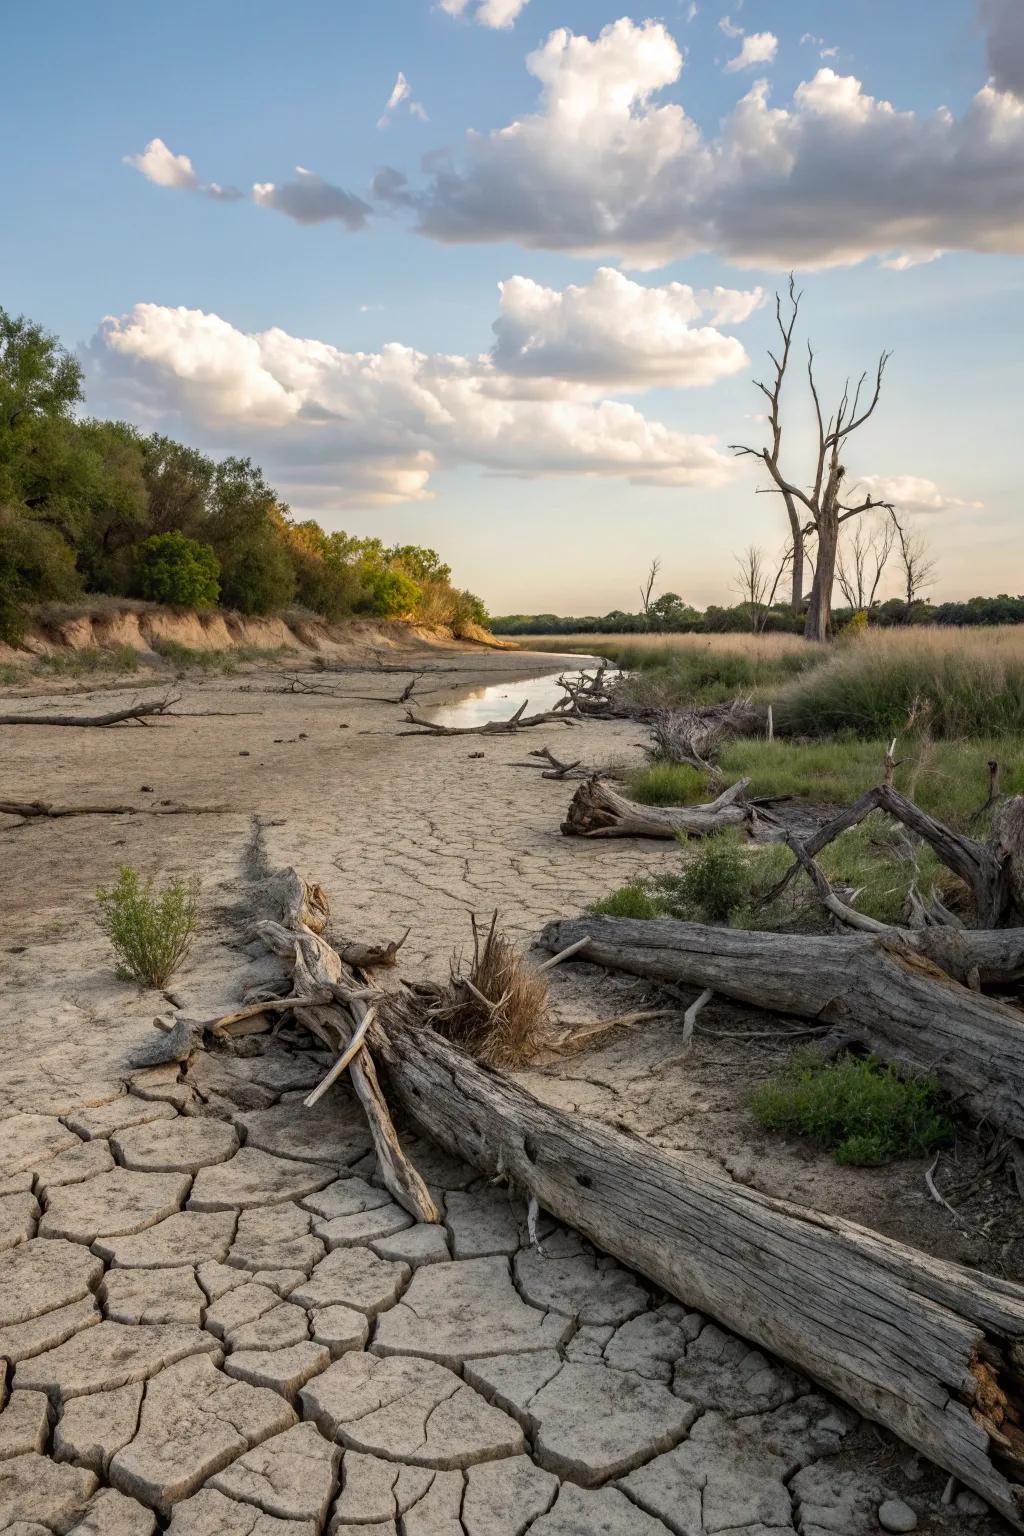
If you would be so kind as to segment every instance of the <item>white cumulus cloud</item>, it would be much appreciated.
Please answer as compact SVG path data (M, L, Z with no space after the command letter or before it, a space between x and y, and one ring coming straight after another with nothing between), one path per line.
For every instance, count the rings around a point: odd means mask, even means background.
M155 185L200 193L218 200L235 201L244 196L239 190L223 187L215 182L202 182L196 172L189 155L174 153L160 137L154 137L140 154L124 156L124 162L137 170Z
M867 475L858 480L858 485L864 485L872 496L895 507L896 511L914 514L934 514L952 512L964 513L982 511L985 504L979 501L964 500L946 495L935 482L927 478L911 475L884 476L880 475Z
M698 297L690 286L675 282L659 288L642 286L612 268L600 268L588 284L554 291L520 275L501 283L501 313L493 328L497 339L491 355L497 369L519 377L561 379L624 389L644 389L661 385L679 388L707 386L744 368L750 360L740 342L707 325L694 325L705 308L714 308L716 318L732 324L750 314L749 301L757 297L722 289Z
M510 28L528 4L528 0L477 0L472 13L474 20L481 25L494 29ZM470 0L440 0L440 9L453 17L462 17L470 8Z
M371 211L370 206L357 196L325 180L315 173L301 166L296 166L294 180L280 184L270 182L253 184L252 198L258 205L280 212L302 224L314 224L336 219L352 232L364 228Z
M739 53L728 61L725 67L727 71L733 73L768 64L775 60L778 48L778 38L769 31L744 35Z
M256 452L292 503L305 508L379 505L425 498L433 471L468 463L506 476L593 475L675 487L720 485L733 477L735 465L709 436L681 432L644 416L633 405L601 397L599 390L569 379L553 390L503 371L493 356L426 354L393 342L374 353L348 353L318 340L295 337L277 328L249 335L213 313L139 303L129 314L105 320L89 352L94 388L111 402L155 423L185 424L192 434L234 451Z
M652 267L701 251L712 251L743 265L820 267L860 261L868 257L922 257L943 249L1024 253L1024 100L987 83L959 117L944 109L925 117L869 95L859 80L824 67L797 88L788 105L773 104L766 81L755 82L714 137L706 137L680 104L657 99L683 72L682 52L664 23L622 18L591 38L560 28L526 59L541 92L537 110L489 133L467 135L461 151L433 162L426 187L412 189L392 170L378 184L394 191L393 201L417 207L422 232L448 243L516 240L521 245L622 260L633 267Z

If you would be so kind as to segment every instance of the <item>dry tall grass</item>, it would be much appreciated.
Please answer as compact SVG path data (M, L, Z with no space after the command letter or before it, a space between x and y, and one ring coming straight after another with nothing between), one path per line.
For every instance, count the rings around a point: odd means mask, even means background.
M483 943L473 918L474 956L467 970L453 964L450 982L429 1015L434 1028L484 1064L498 1068L517 1068L533 1058L544 1041L547 1023L548 989L546 979L532 968L509 939L498 928L496 911Z
M587 634L526 636L516 637L520 649L587 655L606 655L618 662L624 651L646 652L659 659L680 652L736 653L773 660L786 655L807 655L809 646L801 637L789 634L752 635L743 633L725 634L608 634L591 633Z

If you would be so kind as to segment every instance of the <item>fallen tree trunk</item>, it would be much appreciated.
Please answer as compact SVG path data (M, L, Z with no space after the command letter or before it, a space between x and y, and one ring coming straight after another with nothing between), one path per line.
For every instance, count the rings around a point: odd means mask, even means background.
M503 1175L560 1219L691 1307L699 1308L807 1374L976 1490L1018 1528L1024 1529L1024 1438L1019 1427L1024 1382L1018 1363L1024 1344L1024 1288L930 1257L862 1228L732 1183L698 1157L668 1152L581 1117L547 1106L495 1071L487 1071L416 1022L410 1002L397 1000L372 1039L404 1108L426 1134L491 1176Z
M58 806L42 801L27 802L0 800L0 814L22 817L26 820L37 819L59 819L68 817L102 815L186 815L231 814L234 808L225 805L209 806L192 806L177 804L149 806L117 805L86 805Z
M561 827L562 835L588 837L644 837L672 840L680 835L703 836L729 826L746 826L753 836L757 829L758 817L753 807L740 802L751 780L743 778L713 801L704 805L687 807L663 807L638 804L626 798L597 776L590 778L576 790Z
M148 717L167 714L179 698L175 696L147 703L138 703L128 708L91 716L51 714L17 715L0 715L0 725L37 725L63 727L108 727L123 723L136 722L145 726Z
M993 935L976 931L922 930L914 948L885 936L852 933L828 936L738 930L663 919L652 921L590 917L548 924L539 942L554 952L586 937L585 961L657 981L688 984L768 1010L837 1026L889 1062L933 1077L977 1119L992 1119L1015 1136L1024 1136L1024 1014L958 983L940 964L955 953L965 973L973 964L981 977L1020 971L1024 929L999 946L992 943Z

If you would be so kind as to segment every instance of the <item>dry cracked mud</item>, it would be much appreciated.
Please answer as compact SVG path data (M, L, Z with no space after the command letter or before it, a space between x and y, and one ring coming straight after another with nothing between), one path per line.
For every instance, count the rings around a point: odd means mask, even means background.
M132 1065L165 1002L114 980L91 925L91 891L123 862L203 873L209 925L173 992L197 1018L236 1004L240 985L276 974L275 964L247 942L243 854L250 812L263 814L270 856L323 880L352 936L388 936L412 922L409 965L436 976L465 936L465 913L503 903L522 936L652 863L650 849L593 850L550 833L566 789L531 774L507 773L508 799L495 803L493 773L462 741L392 741L387 707L251 693L229 680L185 692L189 709L233 709L238 721L194 718L135 733L19 733L6 763L12 795L97 799L126 776L184 802L230 800L238 813L216 818L88 818L5 833L17 901L5 937L0 1148L0 1533L38 1536L502 1536L872 1536L885 1499L911 1504L921 1532L993 1535L999 1525L967 1497L941 1505L944 1477L803 1379L546 1219L534 1248L518 1200L420 1139L408 1149L441 1201L442 1222L417 1228L380 1187L358 1105L342 1086L307 1113L300 1097L324 1072L324 1060L287 1035L196 1058L190 1071ZM630 751L632 727L596 726L586 750L606 760ZM485 743L491 766L522 757L520 743ZM487 679L485 661L465 657L467 680ZM298 751L271 751L276 735Z

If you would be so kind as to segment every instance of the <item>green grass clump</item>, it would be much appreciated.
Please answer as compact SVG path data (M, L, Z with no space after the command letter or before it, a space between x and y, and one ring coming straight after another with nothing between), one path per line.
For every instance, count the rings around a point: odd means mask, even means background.
M664 762L656 762L632 773L627 781L627 792L632 799L643 804L666 806L676 806L694 803L707 799L705 777L691 766Z
M139 665L138 653L130 645L120 645L109 648L87 647L80 650L40 657L35 668L40 674L62 677L81 677L103 672L135 672Z
M651 919L664 915L664 907L655 894L640 883L632 883L623 886L590 905L587 909L592 914L620 918Z
M190 950L198 922L198 879L171 878L161 890L154 890L152 879L142 882L138 872L129 866L122 866L117 884L111 888L97 890L101 927L111 942L118 959L117 974L124 979L133 979L148 987L163 988Z
M880 781L888 740L859 741L855 739L792 741L739 738L724 745L719 758L720 773L727 784L748 776L752 781L750 793L759 796L784 796L820 804L847 805ZM1002 791L1009 795L1024 793L1024 733L1014 736L934 741L920 738L898 743L900 762L895 774L895 786L927 811L957 829L964 831L988 794L988 760L1000 762ZM640 803L689 805L707 801L710 793L705 779L687 766L657 763L636 771L628 780L627 793ZM986 829L972 826L974 834L983 836ZM878 817L869 824L878 827Z
M275 661L294 653L294 648L284 645L273 647L240 646L232 648L193 648L171 639L161 639L154 642L153 649L162 657L180 669L194 669L209 675L232 675L241 664L259 661Z
M942 1111L939 1087L933 1079L904 1077L872 1056L861 1060L850 1055L828 1063L812 1050L796 1052L785 1072L754 1090L749 1102L756 1119L768 1130L804 1137L834 1152L840 1165L876 1166L904 1157L922 1156L951 1139L954 1126Z
M8 663L0 663L0 685L12 685L22 680L23 672L21 667L16 664Z

